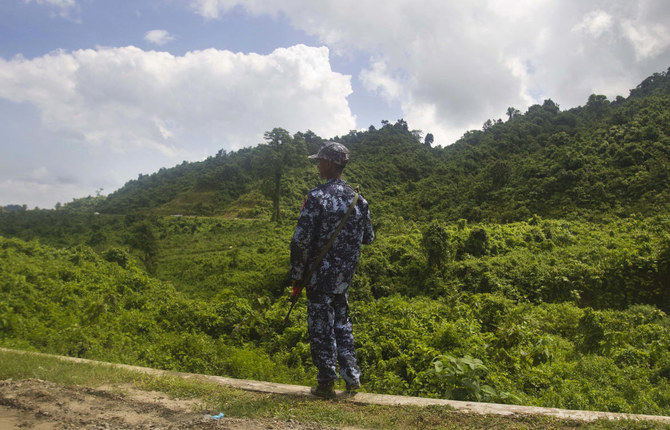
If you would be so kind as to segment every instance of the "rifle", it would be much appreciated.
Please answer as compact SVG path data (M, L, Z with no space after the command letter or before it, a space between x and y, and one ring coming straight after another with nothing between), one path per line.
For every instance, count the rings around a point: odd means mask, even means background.
M304 277L296 284L294 286L291 298L291 306L284 320L285 325L288 323L291 312L298 300L302 290L309 281L326 254L332 246L337 236L344 226L349 216L355 207L356 204L359 197L359 193L357 189L354 198L343 218L325 246L322 250L318 257L312 265L311 269L308 273L308 275Z

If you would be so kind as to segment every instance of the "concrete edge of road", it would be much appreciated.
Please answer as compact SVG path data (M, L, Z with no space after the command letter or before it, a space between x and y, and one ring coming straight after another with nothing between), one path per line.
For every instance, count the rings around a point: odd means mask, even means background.
M585 421L594 421L599 419L620 420L647 420L670 424L670 416L646 415L561 409L553 408L462 401L378 394L361 392L351 395L338 391L337 400L359 404L364 404L398 406L447 406L458 412L509 416L510 415L542 415L565 419L569 419ZM310 391L310 387L259 381L246 380L223 377L162 370L130 365L97 361L86 359L9 349L0 347L0 351L19 354L32 354L55 358L65 361L111 366L148 374L178 376L184 378L204 380L221 385L248 391L275 394L309 397L314 398Z

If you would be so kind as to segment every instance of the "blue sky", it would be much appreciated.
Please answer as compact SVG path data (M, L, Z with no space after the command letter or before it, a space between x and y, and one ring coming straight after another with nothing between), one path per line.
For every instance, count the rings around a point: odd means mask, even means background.
M0 205L17 204L46 208L100 192L106 195L141 174L214 155L219 149L233 150L262 143L264 132L280 126L292 132L312 130L326 139L404 117L411 128L435 134L435 144L448 146L468 130L477 129L489 118L504 118L509 105L523 111L549 97L565 109L584 104L590 94L623 95L652 73L666 70L670 64L670 4L665 0L484 0L462 1L432 0L395 0L391 2L348 0L161 0L141 1L63 0L4 0L0 8Z

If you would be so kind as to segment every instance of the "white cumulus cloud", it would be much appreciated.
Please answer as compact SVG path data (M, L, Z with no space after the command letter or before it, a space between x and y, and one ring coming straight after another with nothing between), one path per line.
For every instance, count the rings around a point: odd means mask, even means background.
M635 48L636 56L638 60L642 60L659 55L667 51L670 44L670 26L658 24L647 26L628 20L623 23L623 27L625 34L629 39Z
M152 30L147 32L144 37L145 41L157 45L161 46L174 40L175 38L168 31L160 29L155 29L157 30Z
M379 60L373 62L370 67L362 70L360 74L360 78L364 85L369 90L379 92L386 100L393 101L399 98L402 93L402 82L400 80L387 70L387 64L383 61Z
M585 31L595 37L598 37L612 28L613 23L613 19L611 15L601 10L596 10L587 14L581 22L573 27L573 31Z
M62 18L68 19L72 19L71 12L78 9L78 5L76 0L24 0L25 3L35 3L39 5L47 6L59 9L58 15Z
M611 97L628 94L628 90L652 73L665 70L670 53L670 8L665 0L612 0L608 1L522 0L512 2L500 0L478 0L467 2L397 0L383 4L353 0L325 0L317 2L305 0L192 0L190 4L194 11L209 19L220 18L235 7L244 8L250 15L283 13L294 27L317 37L337 54L357 51L369 54L370 62L357 77L366 89L400 105L411 127L433 132L437 144L448 144L467 129L480 126L486 119L504 117L507 107L512 106L523 110L533 103L541 103L549 97L565 109L584 104L591 93L599 93Z
M245 54L213 49L189 52L182 56L175 56L166 52L144 51L135 47L86 49L70 52L57 51L34 59L19 57L9 60L0 59L0 97L16 102L33 104L39 109L43 125L53 133L85 146L103 147L118 152L129 152L139 148L147 148L177 158L190 154L214 154L217 148L235 149L260 143L264 132L278 126L293 131L309 129L326 136L344 133L355 127L355 119L349 109L346 98L351 92L350 77L333 72L330 67L328 49L299 45L275 50L270 55Z
M191 9L203 17L210 19L216 19L240 4L243 3L244 7L249 13L256 14L269 13L274 15L285 6L281 2L277 2L262 0L246 0L242 2L239 0L190 0Z
M7 138L0 143L8 151L22 153L16 160L0 159L0 199L3 204L17 202L46 207L90 194L99 188L113 191L140 173L150 173L179 163L183 160L196 161L215 154L221 149L234 150L264 142L263 133L280 126L292 133L309 129L322 136L342 135L355 128L355 119L346 100L352 91L351 77L331 71L328 48L297 45L278 49L266 55L237 53L214 49L188 52L181 56L134 47L104 48L54 52L31 59L18 56L8 60L0 58L0 110L8 121L0 127ZM26 140L30 142L30 153L12 145ZM22 125L14 127L9 122L20 120Z

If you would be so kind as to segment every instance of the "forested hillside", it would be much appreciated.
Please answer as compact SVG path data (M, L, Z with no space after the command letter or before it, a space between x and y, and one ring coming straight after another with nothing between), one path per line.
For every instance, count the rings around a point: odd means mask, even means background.
M670 73L658 73L645 80L627 97L611 101L593 94L584 106L562 112L550 99L523 114L510 107L506 120L486 120L482 131L471 131L451 146L433 147L403 120L334 138L350 147L352 155L345 179L361 188L371 207L377 240L365 248L351 290L351 308L364 389L375 392L584 409L670 415L670 108ZM230 153L222 151L202 162L184 164L139 177L110 195L78 199L55 210L0 210L0 345L163 368L310 385L315 379L307 337L305 299L299 301L287 327L281 324L288 309L289 244L304 192L321 181L305 156L316 151L323 139L310 131L291 135L279 127L267 132L263 145Z
M670 198L670 72L653 74L632 91L629 97L609 101L603 96L591 95L584 106L563 111L551 100L532 106L523 114L513 108L508 109L506 120L487 120L481 131L470 131L453 145L431 148L401 119L394 124L384 121L382 127L334 138L351 148L352 160L345 174L349 181L360 186L367 197L375 202L378 212L410 219L431 219L505 222L524 220L534 214L553 218L576 217L626 216L635 213L646 215L668 210ZM291 218L303 194L318 180L314 168L310 169L300 158L317 150L323 139L309 131L291 136L280 128L267 132L265 144L230 153L222 151L202 162L187 163L149 175L141 175L108 197L95 202L98 212L124 214L139 211L161 214L223 215L245 217L266 217L273 212L272 198L279 189L281 210Z

